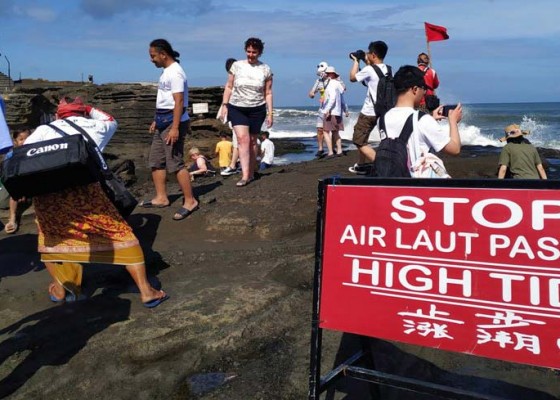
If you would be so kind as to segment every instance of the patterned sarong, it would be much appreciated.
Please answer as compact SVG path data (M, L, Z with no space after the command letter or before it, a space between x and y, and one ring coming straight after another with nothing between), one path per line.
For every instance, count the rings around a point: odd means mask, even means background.
M38 250L42 255L40 259L44 262L58 262L101 263L123 265L141 264L145 261L138 241L131 228L118 212L104 193L99 183L95 183L45 195L38 196L33 199L37 220L39 234L38 243Z

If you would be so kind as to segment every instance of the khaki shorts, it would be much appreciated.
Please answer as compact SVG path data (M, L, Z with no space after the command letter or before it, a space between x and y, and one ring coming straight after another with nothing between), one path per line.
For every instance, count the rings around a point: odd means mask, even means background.
M161 132L156 130L153 136L152 142L149 155L149 167L152 169L164 169L171 173L175 173L184 168L184 149L185 137L190 131L190 121L187 120L180 123L179 128L179 139L172 145L166 144L165 140L171 128L171 125Z
M357 147L361 147L368 144L369 137L377 122L377 116L367 116L361 113L360 113L357 121L354 127L353 135L352 140Z

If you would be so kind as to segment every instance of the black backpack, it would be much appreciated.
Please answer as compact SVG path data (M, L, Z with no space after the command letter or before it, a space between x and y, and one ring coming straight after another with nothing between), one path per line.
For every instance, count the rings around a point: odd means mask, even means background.
M376 150L376 156L374 162L373 176L382 177L411 177L408 166L408 156L407 143L413 131L413 120L415 113L412 113L407 119L400 134L397 138L390 138L387 136L384 115L379 120L379 132L385 134L385 138L381 140L380 144ZM426 113L420 112L418 118L420 119Z
M391 67L387 65L387 75L385 75L377 65L371 65L380 79L377 86L377 94L376 101L373 102L376 115L378 118L384 115L387 111L395 106L397 99L396 89L395 89Z

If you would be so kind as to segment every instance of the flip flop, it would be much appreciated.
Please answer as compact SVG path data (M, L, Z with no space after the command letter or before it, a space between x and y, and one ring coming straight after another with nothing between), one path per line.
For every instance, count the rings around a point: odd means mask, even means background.
M57 303L61 303L65 302L69 303L79 301L85 300L87 298L85 295L81 294L77 296L76 295L72 293L68 293L63 299L59 299L53 295L49 293L49 298L52 302Z
M147 208L164 208L169 206L169 204L165 205L161 204L155 204L150 200L146 200L148 201L142 201L139 205L140 207Z
M248 185L254 179L250 179L246 180L242 179L243 180L239 180L236 184L237 187L243 187Z
M163 293L163 296L159 298L154 299L147 302L143 303L144 307L149 308L154 308L158 306L162 303L170 298L171 297L164 292L165 291L160 290L161 293Z
M199 205L198 204L191 210L189 210L183 207L179 208L176 212L176 214L178 214L181 216L178 218L174 215L172 219L176 221L179 221L184 219L199 209Z
M11 234L16 233L19 227L19 226L17 222L8 222L5 226L5 228L4 229L7 234Z
M59 299L54 296L55 295L49 294L49 298L52 302L57 303L61 303L66 301L66 299L65 298Z

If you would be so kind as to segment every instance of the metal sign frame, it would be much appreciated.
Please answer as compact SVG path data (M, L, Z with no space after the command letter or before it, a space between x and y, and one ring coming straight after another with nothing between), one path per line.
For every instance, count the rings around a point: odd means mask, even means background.
M373 393L378 385L386 385L419 393L439 396L443 398L462 399L478 399L495 400L504 399L485 394L419 380L382 372L375 369L375 361L373 356L365 346L358 352L321 377L322 339L323 328L320 327L321 286L323 274L323 261L325 237L327 190L329 186L397 186L432 188L523 189L532 191L545 189L552 190L560 189L560 181L546 180L450 179L367 178L347 178L331 177L319 181L316 226L315 269L313 288L313 304L311 330L310 357L309 392L308 400L318 400L321 394L344 376L369 382L373 385Z

